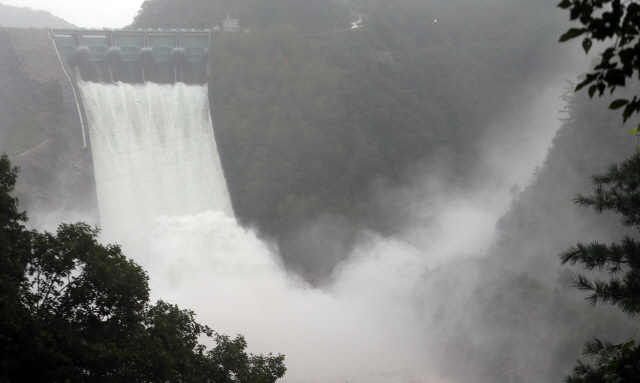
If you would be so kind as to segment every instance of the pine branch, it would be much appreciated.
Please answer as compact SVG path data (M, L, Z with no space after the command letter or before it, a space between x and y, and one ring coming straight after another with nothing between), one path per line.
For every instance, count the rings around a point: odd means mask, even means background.
M640 312L640 273L631 269L621 278L612 278L607 281L596 279L592 280L582 275L578 275L574 282L574 287L583 291L593 292L587 298L591 305L595 305L599 302L605 304L612 304L617 306L624 312L631 316L633 316Z
M620 164L614 164L610 166L606 174L592 177L592 183L596 186L594 195L586 197L579 194L574 200L578 205L593 208L596 212L611 211L622 215L622 223L624 226L640 228L640 154L635 154L634 156Z
M588 270L592 270L596 269L600 270L607 268L610 275L618 274L626 267L640 267L640 243L629 237L625 237L618 243L614 243L609 245L605 245L595 241L588 245L580 243L564 252L559 255L563 265L568 263L572 265L579 263Z

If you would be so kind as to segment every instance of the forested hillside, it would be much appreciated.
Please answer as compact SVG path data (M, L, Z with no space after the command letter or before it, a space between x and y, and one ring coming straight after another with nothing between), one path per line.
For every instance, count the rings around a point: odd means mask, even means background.
M607 109L611 99L607 97L591 101L586 94L578 93L574 95L566 94L566 118L556 136L544 163L532 176L532 184L516 195L510 210L496 225L501 239L496 252L513 265L517 265L522 270L539 270L539 276L549 276L551 283L558 278L559 261L556 255L578 241L590 242L596 240L607 242L621 238L626 232L619 223L619 217L605 214L600 215L572 203L578 193L587 194L592 192L591 175L604 173L611 164L625 159L634 153L637 142L623 127L621 115ZM624 91L619 91L617 96L624 95Z
M393 0L383 1L280 0L268 3L253 0L231 1L190 1L147 0L133 23L134 27L211 27L227 16L238 18L242 33L216 33L210 52L210 99L216 134L236 214L242 223L256 225L262 232L279 240L285 258L294 263L300 250L288 247L287 234L301 225L328 214L342 217L352 224L391 234L395 227L381 215L364 204L367 188L375 178L398 185L408 168L424 160L445 167L452 182L463 183L479 164L479 140L493 130L495 119L527 99L528 92L555 70L551 58L561 50L555 43L563 21L552 2L462 1L451 4L438 1ZM362 18L364 27L352 30L349 23Z
M33 28L42 28L46 27L55 28L74 28L74 25L58 17L54 16L49 12L40 10L34 10L24 7L18 7L0 4L0 26L4 27Z
M558 254L580 241L587 243L595 240L605 243L633 234L621 226L618 215L598 215L571 202L578 193L591 194L590 175L604 173L611 163L622 161L635 151L636 139L625 132L620 114L607 109L611 99L590 100L586 94L572 94L569 90L564 98L566 104L564 121L543 164L532 175L531 184L522 191L514 191L511 209L496 225L496 242L484 257L469 257L457 262L450 262L425 274L421 296L426 307L435 305L438 309L438 318L448 318L446 323L432 319L428 326L449 355L455 352L459 358L455 361L446 358L442 361L460 381L486 382L505 381L559 381L568 374L581 351L584 342L595 337L616 342L626 341L638 331L637 322L606 306L589 307L582 294L572 287L572 279L581 268L560 265ZM464 305L464 315L458 311ZM466 321L473 317L472 325Z
M222 25L222 20L228 17L240 19L242 29L263 29L278 22L285 23L295 26L298 30L306 32L320 32L332 29L349 27L349 9L346 4L332 0L273 0L269 1L249 0L213 0L209 1L197 0L180 1L170 0L147 0L143 4L133 23L132 27L150 27L173 28L181 27L196 28L211 28Z
M625 131L620 114L607 109L611 98L592 100L584 93L572 94L569 90L564 98L566 104L564 121L543 164L532 175L531 184L522 191L515 191L511 209L496 225L496 242L484 257L470 257L458 262L451 262L425 274L423 285L425 307L436 305L440 318L449 318L446 324L433 319L428 325L449 355L456 352L459 358L455 361L445 358L442 362L462 381L488 382L499 381L559 381L569 373L582 348L584 342L595 337L615 342L624 342L638 332L638 322L607 306L590 307L583 299L585 295L574 289L572 279L583 268L560 265L558 254L579 242L588 243L595 241L606 243L619 240L625 235L635 235L632 231L621 226L619 216L608 214L599 215L572 202L578 193L592 194L591 175L604 173L610 164L622 161L634 153L638 141ZM458 311L463 304L465 308L463 316ZM468 318L473 318L473 324L467 323ZM604 276L605 272L590 274ZM626 95L617 91L617 97Z

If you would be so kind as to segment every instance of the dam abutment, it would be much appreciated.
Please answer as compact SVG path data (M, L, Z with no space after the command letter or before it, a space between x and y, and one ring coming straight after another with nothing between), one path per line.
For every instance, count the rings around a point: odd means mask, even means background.
M82 113L74 96L74 82L66 76L56 52L55 46L47 30L30 28L0 28L0 151L8 154L13 164L21 168L15 193L20 199L20 208L37 213L30 221L33 226L51 229L56 227L43 221L74 221L81 220L98 224L98 218L93 163L90 146L85 146L82 135L83 129L81 117Z

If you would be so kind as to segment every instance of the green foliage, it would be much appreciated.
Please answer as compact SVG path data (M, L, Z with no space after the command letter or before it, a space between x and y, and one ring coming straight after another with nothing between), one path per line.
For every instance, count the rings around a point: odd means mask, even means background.
M614 242L625 236L637 238L632 228L622 228L612 210L599 215L593 211L567 202L574 198L577 192L588 196L593 189L589 183L589 174L605 173L608 163L621 162L632 152L636 142L620 129L619 115L607 108L610 102L606 95L600 99L590 99L585 92L574 93L572 84L564 95L566 115L541 168L535 172L528 186L520 194L507 215L500 219L496 228L502 236L496 255L512 269L521 270L546 279L544 285L547 289L557 279L558 301L542 301L539 305L552 306L541 320L551 320L562 329L540 344L548 351L549 359L534 363L535 356L522 358L528 365L543 366L550 373L544 378L529 381L559 381L572 369L585 341L595 337L612 340L616 344L638 333L638 321L611 307L591 307L575 300L584 296L572 288L577 275L566 266L557 275L561 260L551 255L560 253L582 240L587 248L595 237L605 243ZM597 268L585 274L602 278L607 269L605 265L601 271ZM596 356L590 365L585 358L581 365L597 368L600 364ZM549 327L533 333L548 336ZM524 328L535 326L526 324Z
M9 194L14 190L18 169L11 166L7 156L0 156L0 381L5 382L112 382L161 382L272 383L285 374L284 356L246 355L246 343L241 336L233 340L195 322L194 313L160 301L153 305L149 304L149 291L146 273L131 260L125 257L117 245L103 246L97 242L97 231L82 223L60 225L55 234L27 230L23 224L27 220L26 213L18 211L16 199ZM200 336L214 337L217 343L211 351L197 342Z
M575 284L579 289L592 292L588 299L593 305L599 301L616 305L631 316L640 312L640 257L640 244L634 238L626 237L618 243L607 245L594 242L588 245L578 244L560 255L563 263L575 264L580 263L588 270L599 270L606 269L611 277L607 282L599 279L591 280L584 276L579 276ZM596 186L595 195L590 197L578 196L575 201L580 205L588 207L593 207L596 212L612 211L622 216L622 222L624 226L640 229L640 171L638 171L640 163L640 155L637 154L619 165L613 164L605 175L593 177L593 182ZM617 276L622 273L621 277Z
M576 91L588 85L588 93L591 98L597 91L601 97L608 88L612 94L617 87L624 87L628 79L640 74L638 70L640 63L640 5L634 1L608 0L564 0L557 6L570 11L570 19L579 21L583 27L570 29L560 37L561 43L584 35L583 48L588 53L594 41L613 41L601 54L599 64L594 67L576 87ZM634 96L630 99L621 99L613 101L610 105L611 110L625 107L622 114L624 122L635 113L640 112L640 98Z
M640 380L640 366L638 362L640 359L640 347L635 346L635 341L631 340L625 343L617 344L613 344L596 339L584 345L584 355L596 360L595 365L591 365L580 362L573 370L573 374L564 380L567 383L596 383L603 382L608 383L635 382Z
M212 47L210 99L216 126L216 133L237 213L246 220L260 222L271 234L294 225L301 219L310 219L322 212L332 211L352 215L358 193L376 176L395 178L403 167L428 153L433 138L432 125L425 117L434 109L423 104L414 92L402 89L397 83L380 74L377 62L369 57L377 52L368 43L374 37L367 29L317 38L302 38L294 27L278 24L258 34L247 35L227 34L216 37Z
M483 40L470 42L471 36L481 38L495 30L469 30L469 20L435 3L398 0L365 6L367 14L366 27L306 35L294 25L277 24L248 34L217 34L210 50L211 73L209 93L217 140L236 213L242 221L255 223L267 234L280 236L288 230L324 214L339 214L384 232L391 230L381 217L372 214L365 218L362 197L373 179L384 178L392 184L400 182L403 172L412 165L428 157L435 163L446 160L434 153L450 153L455 160L450 177L463 180L475 165L479 155L478 138L485 134L495 114L510 107L510 96L523 81L523 74L530 71L531 60L525 60L527 68L511 60L520 56L500 47L509 41L502 35L500 44ZM486 16L502 10L497 6L478 7ZM434 14L452 18L441 23L433 23ZM527 17L542 11L533 5ZM522 73L512 72L515 65Z
M280 355L274 357L270 353L268 356L258 355L247 355L244 351L247 345L246 342L242 336L232 339L225 335L221 335L217 334L215 338L218 346L210 352L210 357L218 362L224 376L234 376L235 381L243 383L273 383L279 378L283 376L286 370L283 364L284 356Z
M580 243L561 254L562 263L580 264L588 271L606 269L610 279L591 278L584 275L578 275L574 282L574 286L581 290L591 292L587 299L594 305L599 302L616 305L624 312L631 316L640 313L640 245L635 238L625 237L620 242L607 245L596 242L586 245ZM636 154L619 165L615 164L611 166L606 174L592 177L596 193L591 197L578 196L575 201L580 205L593 208L596 212L611 211L622 216L622 225L640 230L640 154ZM584 355L597 360L594 366L580 362L574 369L573 374L564 380L569 383L594 382L614 382L637 381L640 377L640 350L633 341L622 344L603 343L597 339L586 344Z

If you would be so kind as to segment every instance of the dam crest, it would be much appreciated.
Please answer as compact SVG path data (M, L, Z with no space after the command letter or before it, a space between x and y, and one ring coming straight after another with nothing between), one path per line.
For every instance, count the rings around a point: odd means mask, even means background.
M195 84L205 84L207 79L208 52L212 30L159 30L146 29L118 30L52 29L50 33L67 72L84 81L100 82L107 83L111 82L140 83L152 82L160 84L178 83Z

